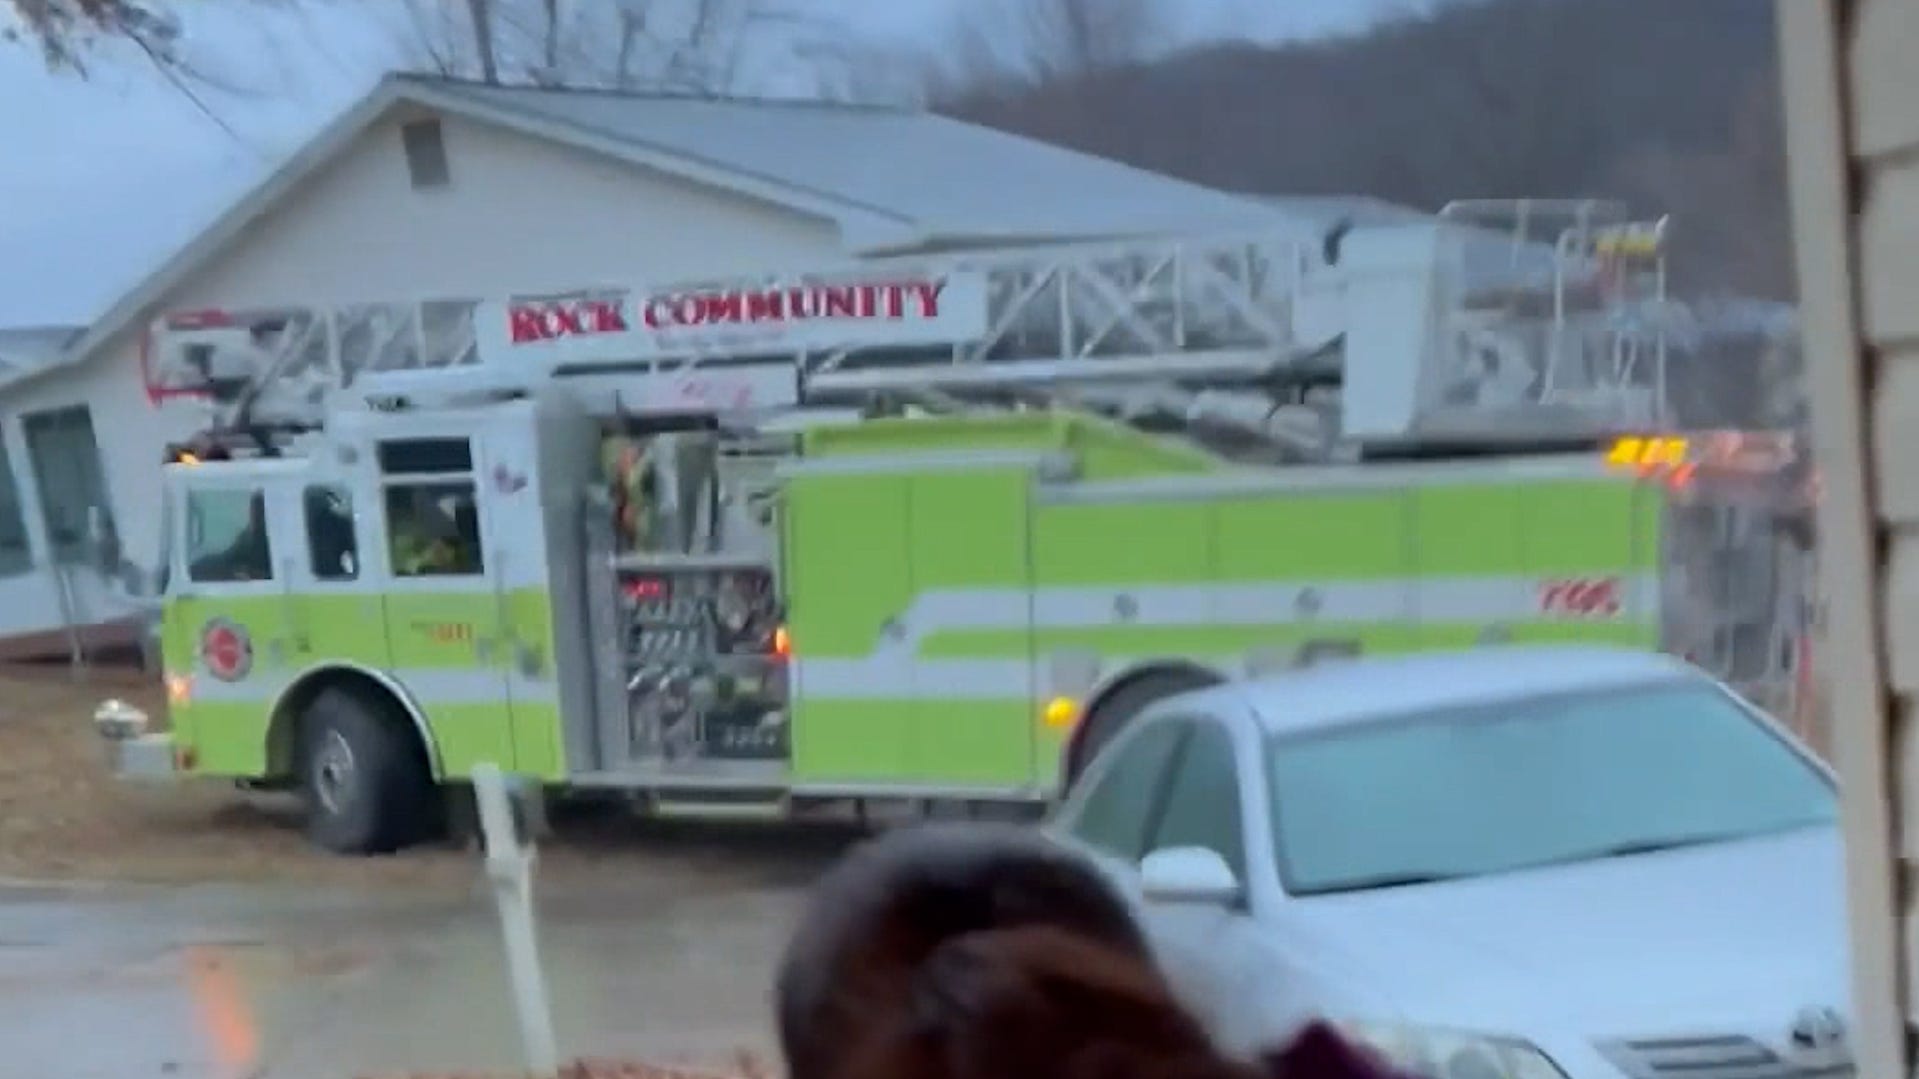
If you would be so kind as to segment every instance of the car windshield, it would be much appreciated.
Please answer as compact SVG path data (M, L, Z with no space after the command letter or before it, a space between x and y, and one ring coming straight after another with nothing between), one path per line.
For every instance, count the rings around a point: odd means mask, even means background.
M1337 730L1274 736L1268 755L1277 859L1287 892L1297 895L1338 892L1472 876L1792 830L1835 821L1838 801L1829 779L1727 694L1708 684L1666 683L1519 699L1494 704L1404 716Z

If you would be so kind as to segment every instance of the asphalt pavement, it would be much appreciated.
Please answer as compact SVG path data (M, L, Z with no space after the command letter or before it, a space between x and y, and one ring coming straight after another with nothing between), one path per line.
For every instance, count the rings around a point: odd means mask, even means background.
M180 887L0 884L0 1079L339 1079L414 1071L511 1071L522 1067L497 919L476 859L471 884L423 889L210 884ZM562 1055L631 1058L663 1063L722 1065L742 1050L770 1056L769 977L805 885L844 844L841 838L808 841L775 834L747 838L720 834L679 838L657 855L627 858L614 870L541 879L540 940Z

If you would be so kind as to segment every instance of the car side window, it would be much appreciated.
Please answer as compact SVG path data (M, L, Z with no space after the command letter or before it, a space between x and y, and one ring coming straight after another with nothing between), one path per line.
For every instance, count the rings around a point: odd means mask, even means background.
M1101 851L1129 860L1136 860L1145 854L1146 829L1174 753L1187 729L1181 724L1166 722L1153 725L1110 750L1119 754L1093 777L1093 784L1071 829L1076 837Z
M1232 741L1227 731L1213 722L1196 723L1174 762L1163 809L1155 824L1149 850L1187 846L1203 847L1217 852L1243 881L1245 874L1242 804Z

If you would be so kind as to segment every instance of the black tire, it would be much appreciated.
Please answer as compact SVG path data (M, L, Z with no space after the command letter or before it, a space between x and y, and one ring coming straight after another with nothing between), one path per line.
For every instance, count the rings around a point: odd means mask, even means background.
M323 848L339 854L388 854L423 839L431 828L434 790L427 765L416 738L404 721L357 694L331 688L322 692L304 712L300 729L298 786L305 806L308 838Z
M1196 668L1171 668L1144 675L1121 685L1097 705L1087 718L1084 735L1074 742L1067 760L1063 791L1069 791L1104 746L1116 738L1131 720L1155 702L1172 695L1214 685L1220 681L1217 676Z

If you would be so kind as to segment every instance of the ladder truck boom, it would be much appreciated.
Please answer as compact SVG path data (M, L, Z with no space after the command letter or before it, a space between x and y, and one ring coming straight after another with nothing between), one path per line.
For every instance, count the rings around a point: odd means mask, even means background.
M1663 403L1664 328L1672 312L1664 294L1662 225L1632 226L1602 204L1526 205L1510 210L1518 224L1502 231L1487 206L1459 204L1431 223L1339 229L1318 243L1284 230L902 256L806 270L656 286L589 288L550 294L174 313L158 319L148 340L146 375L151 398L206 397L257 422L317 425L337 390L372 388L367 376L479 367L501 381L558 378L609 385L648 386L646 406L739 410L749 402L843 407L886 396L933 406L1067 402L1123 416L1152 415L1190 430L1226 429L1286 459L1323 456L1336 441L1386 445L1441 438L1496 442L1574 431L1600 433L1657 422ZM1569 221L1554 235L1530 235L1550 210Z

